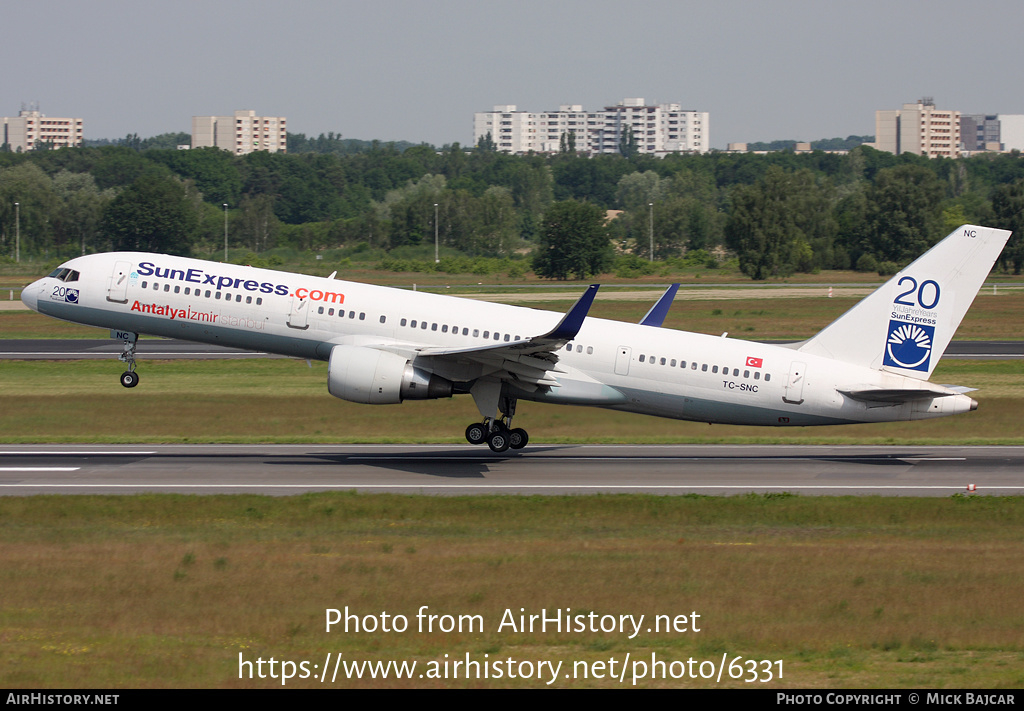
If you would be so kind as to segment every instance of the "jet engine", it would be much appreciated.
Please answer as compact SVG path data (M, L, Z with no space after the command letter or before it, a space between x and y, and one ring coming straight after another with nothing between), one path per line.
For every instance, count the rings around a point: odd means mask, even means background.
M332 348L329 360L328 389L331 395L342 399L364 404L396 404L408 399L431 399L451 397L453 392L453 382L415 366L406 358L389 352L365 347L339 345Z

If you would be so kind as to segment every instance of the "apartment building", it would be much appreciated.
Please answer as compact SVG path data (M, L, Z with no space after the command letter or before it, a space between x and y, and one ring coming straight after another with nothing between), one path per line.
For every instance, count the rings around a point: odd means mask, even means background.
M901 110L886 110L876 111L876 147L880 150L896 153L910 152L931 157L958 157L960 153L960 111L937 110L931 97L926 97L913 104L904 104Z
M474 113L474 145L489 134L499 151L517 154L532 152L549 153L559 150L572 134L575 151L592 154L618 153L624 140L629 136L639 152L662 156L671 153L706 153L709 149L709 113L680 108L680 103L648 104L641 98L627 98L617 104L595 112L585 111L581 105L563 105L556 111L538 113L519 111L516 105L497 105L489 112Z
M192 116L191 148L216 147L241 155L261 150L271 152L287 152L287 129L285 117L270 117L256 116L254 110L235 111L233 116Z
M34 107L33 109L22 109L17 117L0 117L0 144L6 144L12 152L23 152L33 150L42 144L57 148L81 145L83 140L83 118L63 118L47 117Z

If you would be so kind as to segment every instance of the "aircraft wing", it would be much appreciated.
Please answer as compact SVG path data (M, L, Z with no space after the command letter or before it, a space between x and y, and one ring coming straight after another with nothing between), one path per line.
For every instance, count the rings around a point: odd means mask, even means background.
M432 358L453 358L474 361L493 370L493 375L513 381L520 385L557 387L559 383L551 376L549 372L565 372L557 367L558 357L556 352L577 335L590 309L599 287L591 284L554 328L546 333L523 340L463 348L424 347L415 349L417 357Z

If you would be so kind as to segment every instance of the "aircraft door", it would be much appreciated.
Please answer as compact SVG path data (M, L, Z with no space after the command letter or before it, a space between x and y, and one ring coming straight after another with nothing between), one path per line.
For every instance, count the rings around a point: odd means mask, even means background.
M127 289L129 276L132 266L131 262L123 261L117 261L114 266L112 273L109 279L107 301L118 303L127 303Z
M619 346L618 349L615 364L614 372L619 375L628 375L631 356L631 347Z
M791 365L783 397L784 402L792 404L800 404L804 402L803 393L803 389L806 378L806 364L793 361Z
M309 305L309 300L300 298L294 295L287 323L289 327L301 330L309 329L308 319Z

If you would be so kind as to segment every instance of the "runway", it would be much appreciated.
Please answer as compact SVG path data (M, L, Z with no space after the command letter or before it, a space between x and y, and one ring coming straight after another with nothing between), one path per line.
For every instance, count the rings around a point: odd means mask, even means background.
M0 495L177 493L293 495L320 491L446 495L544 495L638 493L662 495L698 494L724 496L749 493L788 492L803 495L947 496L971 491L981 495L1019 495L1024 493L1024 447L648 445L532 445L516 454L496 455L484 448L465 445L314 445L6 445L0 448Z
M0 359L21 360L55 360L116 359L122 350L122 342L110 339L1 339L0 344ZM140 360L263 358L281 358L285 356L171 339L151 339L145 338L138 341L137 356ZM979 359L1024 359L1024 341L952 341L942 358Z

